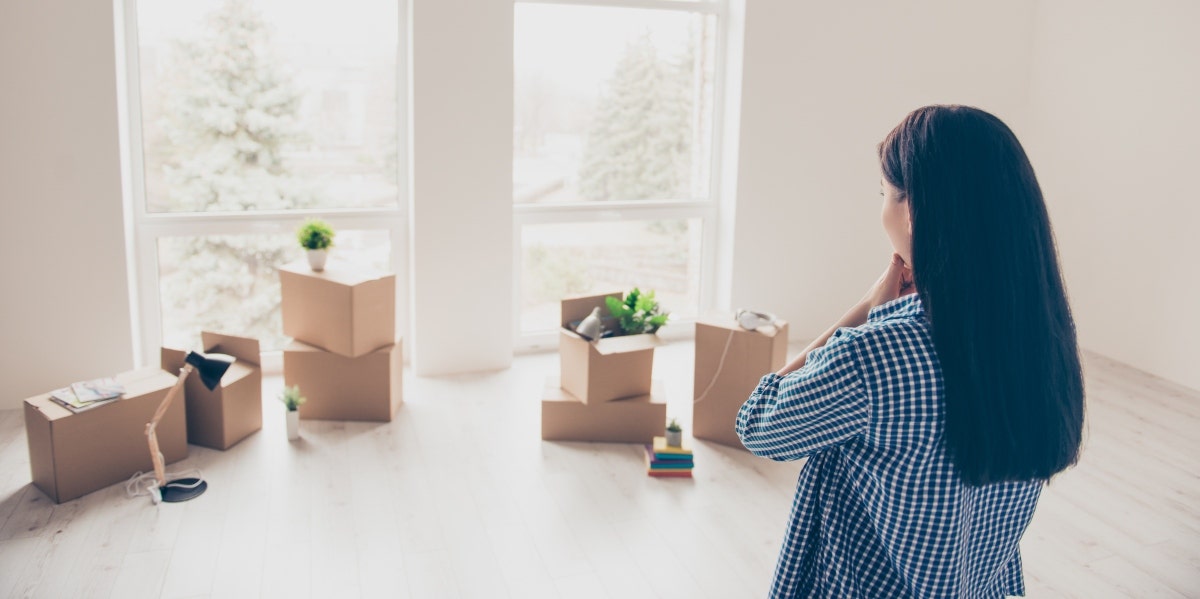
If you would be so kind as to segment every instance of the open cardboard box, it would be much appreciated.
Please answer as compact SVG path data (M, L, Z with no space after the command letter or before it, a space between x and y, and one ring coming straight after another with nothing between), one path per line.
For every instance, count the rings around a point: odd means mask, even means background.
M656 334L644 334L602 338L591 342L574 332L573 326L591 314L595 307L601 307L601 314L607 314L606 297L623 298L620 292L600 295L569 298L561 301L560 358L560 375L562 388L584 403L595 403L650 394L652 390L652 374L654 350L662 342ZM617 324L611 316L604 320L605 330L612 330Z
M314 272L302 259L279 268L282 303L282 324L284 334L306 344L351 358L365 355L395 343L395 275L358 269L338 260L331 260L323 272Z
M402 342L398 341L359 357L350 358L293 340L284 350L284 380L286 386L299 386L300 392L308 400L298 408L300 419L371 421L391 421L402 402Z
M695 326L695 353L693 395L693 436L737 448L744 448L735 430L735 420L739 410L764 375L782 369L787 357L788 325L785 321L777 321L775 326L761 327L756 330L745 330L729 314L700 317ZM711 384L707 396L700 397Z
M220 353L233 356L236 360L225 373L215 389L209 390L200 379L199 373L194 371L185 382L184 395L187 411L187 433L189 443L221 450L225 450L262 428L262 380L258 340L210 332L201 332L204 353ZM161 348L161 368L176 375L184 365L186 351L168 348Z
M176 381L176 377L158 368L150 367L120 374L115 377L126 389L122 398L77 414L56 403L46 394L24 400L24 415L33 483L56 503L62 503L126 480L138 471L147 472L154 470L145 430L159 405ZM186 414L181 401L175 400L166 411L156 430L160 449L166 464L182 460L188 456Z
M654 381L652 393L614 401L586 404L563 389L559 379L551 377L547 379L543 394L541 410L542 417L541 434L543 440L630 443L652 443L655 436L663 436L666 424L666 397L658 381Z

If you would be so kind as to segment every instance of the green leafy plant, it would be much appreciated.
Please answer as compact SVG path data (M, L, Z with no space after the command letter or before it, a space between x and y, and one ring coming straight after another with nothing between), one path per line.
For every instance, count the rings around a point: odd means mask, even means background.
M297 232L297 238L301 246L308 250L318 250L325 249L333 245L333 240L335 236L335 232L331 226L323 221L315 219L310 219L304 223Z
M606 303L610 312L617 320L623 335L633 335L649 333L654 333L662 326L666 324L669 318L669 313L662 311L655 297L654 291L642 293L637 287L625 294L624 301L614 297L606 297Z
M298 386L291 386L284 389L279 396L280 401L284 404L288 411L296 411L298 407L306 402L306 398L300 394L300 390Z
M670 432L682 432L682 427L678 423L676 419L672 418L667 425L666 430Z

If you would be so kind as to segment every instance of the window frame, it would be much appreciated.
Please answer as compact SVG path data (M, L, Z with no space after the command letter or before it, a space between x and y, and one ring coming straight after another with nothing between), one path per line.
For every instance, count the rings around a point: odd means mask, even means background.
M725 147L728 44L730 36L730 0L514 0L514 4L531 4L664 10L712 16L716 21L713 75L713 97L709 165L708 198L694 198L591 202L582 201L529 204L517 204L510 193L509 201L513 203L513 260L512 319L514 352L523 353L549 350L557 347L559 334L556 330L528 333L522 331L522 228L527 225L548 224L577 224L619 221L701 219L701 258L698 316L717 307L720 285L718 279L718 245L724 241L718 222L732 200L724 187L726 154ZM668 339L691 337L691 327L678 326L694 323L696 318L673 318L670 325L663 328L658 335Z
M118 48L123 54L118 61L119 113L123 166L126 241L135 362L138 367L157 364L163 340L158 241L165 237L254 234L274 234L289 235L307 218L321 218L340 230L388 231L392 270L396 275L396 338L403 338L408 332L408 267L410 182L409 163L409 14L407 0L396 0L398 17L396 71L397 196L395 206L375 208L328 208L231 212L150 212L147 208L143 135L137 0L117 0L117 21ZM263 370L274 374L282 371L282 351L264 351Z

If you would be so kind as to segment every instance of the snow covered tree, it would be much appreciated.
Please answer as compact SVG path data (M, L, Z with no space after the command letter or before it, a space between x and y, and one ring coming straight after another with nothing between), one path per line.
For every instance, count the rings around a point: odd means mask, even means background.
M207 20L208 28L200 39L178 43L171 70L176 76L169 87L162 127L168 142L164 148L167 159L163 169L172 210L201 211L232 211L299 208L313 204L307 185L288 174L281 152L287 144L302 141L297 115L301 99L283 65L272 55L269 34L259 14L244 0L227 0Z
M585 145L579 175L579 191L584 198L594 200L670 199L691 196L690 171L693 159L694 69L695 43L678 56L660 57L648 33L628 43L601 97Z
M302 141L298 117L301 98L283 64L273 55L268 31L261 17L246 0L227 0L207 18L206 28L200 38L176 44L164 83L163 116L158 123L163 135L155 141L155 162L147 167L159 169L162 198L152 198L172 211L227 212L304 208L316 204L315 185L289 173L283 151L290 145ZM281 340L277 266L299 255L289 233L278 236L213 236L164 240L160 247L164 321L194 336L203 327L264 337L266 348Z

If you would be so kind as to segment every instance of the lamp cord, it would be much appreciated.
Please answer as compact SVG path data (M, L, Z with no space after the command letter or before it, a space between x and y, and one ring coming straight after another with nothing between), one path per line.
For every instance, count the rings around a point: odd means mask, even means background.
M711 391L719 377L731 346L732 339L737 329L730 328L725 346L722 355L715 372L707 387L703 393L693 401L693 405L702 401L707 398L709 392ZM773 327L778 332L778 328L773 321L769 326Z
M712 389L719 377L728 354L735 331L732 327L729 331L726 343L716 370L706 389L699 397L694 400L693 405L704 400Z
M129 499L144 495L153 496L154 492L158 487L157 479L153 470L146 472L138 471L126 481L126 492ZM178 472L166 472L164 478L168 480L167 484L173 488L191 489L197 487L204 482L202 471L197 468ZM184 478L195 478L197 482L188 484L169 482L173 479L181 479Z

